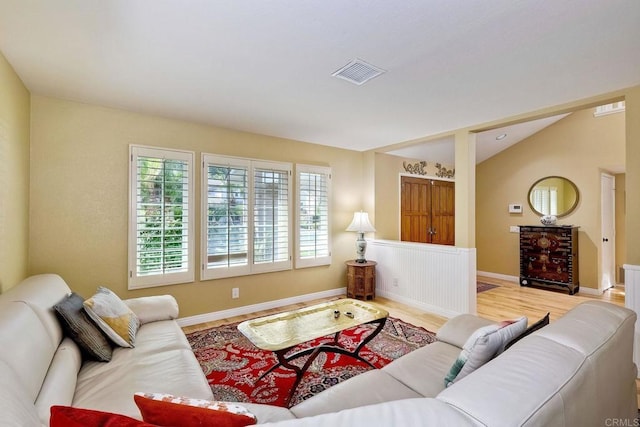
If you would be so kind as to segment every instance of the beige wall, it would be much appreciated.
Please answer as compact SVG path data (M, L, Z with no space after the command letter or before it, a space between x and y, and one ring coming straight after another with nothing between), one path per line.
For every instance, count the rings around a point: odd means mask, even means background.
M29 152L30 130L30 94L3 55L0 52L0 248L0 293L14 286L27 276L28 270L29 203Z
M631 265L640 266L640 222L640 109L640 86L636 86L625 91L626 113L627 120L626 125L626 201L625 205L626 213L625 224L626 240L626 262Z
M519 276L519 249L518 234L509 232L509 225L539 224L539 219L528 206L527 195L530 186L541 177L552 175L564 176L576 184L580 193L580 202L572 214L559 219L558 224L571 224L579 226L580 268L580 283L582 287L598 288L599 252L601 235L600 216L600 174L603 169L617 168L625 163L625 114L616 114L594 118L592 108L574 113L518 144L477 165L476 209L478 270L514 276ZM521 203L524 208L524 214L508 214L509 203Z
M376 239L400 240L400 230L399 226L400 216L399 206L400 200L400 178L401 174L408 174L403 164L414 165L421 160L410 159L382 153L375 153L375 159L374 163L375 173L375 225L376 231L375 235ZM435 161L428 161L424 169L426 173L425 178L434 178L438 172ZM442 165L449 170L453 169L453 165ZM419 177L422 175L415 175Z
M31 273L55 272L64 277L71 287L85 297L90 296L98 285L106 285L124 298L163 293L173 294L179 301L182 316L188 316L337 288L346 284L344 261L355 256L355 234L344 231L352 218L353 212L362 208L363 153L235 131L43 97L34 96L32 100L31 216L30 261ZM196 152L196 160L203 152L273 160L332 166L333 175L333 262L330 266L207 281L133 291L127 291L128 144L137 144L191 150ZM196 175L196 206L200 203L200 170ZM240 299L231 299L231 287L240 287ZM199 235L200 222L199 213L196 217L196 234Z

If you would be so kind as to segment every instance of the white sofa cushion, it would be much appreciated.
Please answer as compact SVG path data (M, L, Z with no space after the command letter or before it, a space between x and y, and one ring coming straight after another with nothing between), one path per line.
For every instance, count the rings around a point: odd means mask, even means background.
M136 353L126 352L119 352L119 357L118 362L124 360L123 356L131 354L139 357L143 354L148 353L152 354L162 351L181 349L192 351L191 347L186 337L179 326L175 321L158 321L145 324L139 330L136 337Z
M16 375L22 383L30 398L31 404L35 401L43 382L57 346L53 346L50 336L37 315L28 304L21 302L10 302L1 306L0 313L0 347L0 359L12 368Z
M48 425L48 421L50 417L50 407L53 405L60 405L67 406L72 404L76 386L77 376L82 363L82 358L80 350L73 340L69 338L65 338L56 351L38 396L35 402L35 406L40 418Z
M485 326L495 324L496 322L469 314L463 314L449 319L437 332L436 337L438 341L447 343L459 348L462 348L469 337L478 329Z
M38 427L43 427L48 424L41 423L32 400L24 386L23 382L19 380L15 372L7 364L0 360L0 421L3 426ZM0 307L1 311L5 307Z
M352 427L400 427L435 426L433 427L448 426L462 427L467 426L481 426L465 414L442 402L431 398L410 398L371 405L310 417L273 423L259 424L270 427L325 427L329 426Z
M435 342L415 350L407 354L385 366L382 370L401 382L408 387L425 397L435 397L445 388L443 379L460 353L460 348L441 342Z
M133 399L134 392L164 393L202 399L213 400L213 394L200 366L184 335L174 321L161 321L145 324L139 328L136 348L118 347L114 349L112 359L108 364L91 361L84 364L79 372L77 386L73 406L120 413L140 420L140 414Z
M542 339L536 336L531 336L520 342L470 375L453 384L442 392L437 398L466 412L483 424L493 426L521 426L540 409L542 403L548 401L579 369L584 357L577 352L565 346ZM561 408L545 408L557 413Z
M60 276L53 274L43 274L32 276L21 282L19 286L14 286L2 295L3 300L8 301L23 301L30 305L34 310L42 322L50 337L53 346L57 346L62 340L63 336L63 332L59 322L51 307L71 291L65 282Z
M290 410L286 408L272 405L242 402L241 405L245 407L256 416L259 424L263 423L283 421L284 420L291 420L296 419L295 415Z
M290 408L291 412L298 418L306 417L379 403L395 400L421 397L419 393L415 392L387 373L381 370L372 370L351 378L348 380L333 386Z

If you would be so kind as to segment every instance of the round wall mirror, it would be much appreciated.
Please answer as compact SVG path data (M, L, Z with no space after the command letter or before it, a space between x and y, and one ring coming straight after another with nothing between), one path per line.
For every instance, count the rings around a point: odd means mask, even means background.
M531 187L528 194L528 201L532 210L539 215L553 215L559 218L567 215L574 211L577 206L579 199L579 194L577 186L571 181L566 178L558 176L549 176L536 181Z

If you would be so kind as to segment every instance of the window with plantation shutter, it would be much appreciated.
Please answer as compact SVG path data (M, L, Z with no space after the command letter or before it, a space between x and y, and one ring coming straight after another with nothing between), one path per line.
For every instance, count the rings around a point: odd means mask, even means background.
M203 159L203 206L203 234L207 236L202 241L202 279L211 279L290 269L291 265L291 193L290 189L291 173L291 165L287 163L279 163L204 154Z
M253 223L254 227L253 231L254 263L256 271L269 271L291 267L290 220L291 199L290 182L291 167L284 168L284 164L255 162L253 173L253 208L254 214Z
M331 264L330 204L331 196L331 169L327 167L296 165L297 197L296 232L296 267L300 268Z
M194 281L193 253L193 169L194 153L188 152L137 146L130 146L129 259L129 289L134 289L148 287L190 282Z

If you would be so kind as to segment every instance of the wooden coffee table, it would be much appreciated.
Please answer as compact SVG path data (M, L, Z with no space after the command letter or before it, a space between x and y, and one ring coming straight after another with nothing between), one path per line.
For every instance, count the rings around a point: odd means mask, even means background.
M296 372L296 379L286 400L287 407L303 376L316 357L322 352L330 352L343 354L360 360L375 368L372 364L359 354L362 348L376 336L383 328L389 313L368 303L352 299L341 299L334 301L315 305L292 311L262 317L242 322L238 325L238 329L255 345L260 349L272 351L276 354L278 362L259 377L258 382L281 365ZM338 341L339 336L342 331L352 327L368 323L377 324L376 328L359 343L354 350L345 349ZM287 356L288 352L294 347L302 343L331 334L335 334L332 342L301 350ZM301 368L290 362L306 355L310 355Z

